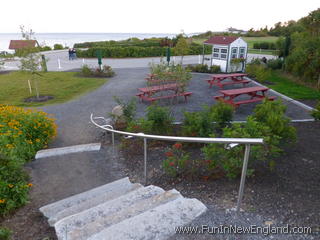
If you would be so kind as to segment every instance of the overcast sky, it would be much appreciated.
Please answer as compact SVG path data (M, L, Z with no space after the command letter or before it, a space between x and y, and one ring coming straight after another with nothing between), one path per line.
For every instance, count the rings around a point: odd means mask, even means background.
M185 33L202 32L209 30L225 30L228 26L246 30L252 27L256 29L266 25L271 26L280 21L296 20L306 15L311 11L320 7L320 0L307 0L303 1L297 0L225 0L221 1L213 0L197 0L191 1L183 0L72 0L1 0L0 27L0 33L6 33L19 32L19 25L23 24L28 28L32 28L36 33L47 32L76 32L131 33L179 33L183 29Z

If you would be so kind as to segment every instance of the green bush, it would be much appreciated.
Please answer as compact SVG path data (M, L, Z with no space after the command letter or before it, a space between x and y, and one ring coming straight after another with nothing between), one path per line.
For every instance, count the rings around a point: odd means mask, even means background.
M11 233L12 233L9 229L0 227L0 240L10 240Z
M202 111L196 112L184 112L184 119L182 127L182 133L184 136L197 137L207 137L211 134L213 133L213 124L210 118L209 119L210 113L208 112L210 112L208 107L203 107Z
M154 134L159 134L163 135L167 134L171 134L172 130L173 117L169 109L170 108L158 106L154 104L148 107L147 108L147 120L152 122L152 130Z
M207 73L220 73L221 71L221 70L220 66L214 65L210 66L210 67L206 64L199 64L197 65L188 65L187 68L191 70L190 71L194 72Z
M296 140L296 132L294 127L290 126L290 119L285 116L286 107L280 100L276 101L272 101L264 100L262 104L257 105L252 116L259 122L267 126L271 129L272 134L280 137L282 141L291 142Z
M267 126L258 122L253 117L248 117L247 122L243 124L234 124L230 127L224 128L222 137L227 138L264 138L266 145L251 146L250 159L247 173L249 177L254 171L255 162L259 161L270 162L274 156L277 156L280 151L279 146L279 137L272 134L271 129ZM240 175L242 167L244 154L244 145L239 145L227 150L223 144L207 144L202 150L205 156L206 161L209 162L208 166L208 170L214 171L215 170L221 170L229 178L234 178Z
M85 65L82 66L80 72L82 76L87 77L91 77L93 74L93 72L89 66L85 64Z
M54 44L54 50L60 50L64 49L63 45L61 44Z
M313 110L311 114L313 118L314 117L316 120L320 120L320 101L317 105L315 110Z
M128 101L127 102L118 97L114 96L114 100L121 106L122 106L123 111L123 115L125 119L126 123L129 123L133 121L136 113L136 99L134 97L132 98Z
M215 122L215 129L221 129L229 125L230 123L233 119L234 108L229 104L228 104L221 102L216 103L218 104L213 105L210 109L210 115L209 117L212 122Z
M229 125L233 118L233 114L234 110L232 106L221 102L210 107L204 106L202 110L197 112L184 112L184 121L182 127L182 134L186 136L208 137L214 133L219 134L223 128Z
M269 59L267 62L267 67L272 69L274 70L278 69L282 69L283 64L283 60L279 58L277 59Z
M265 67L267 66L260 64L248 64L246 68L246 72L248 73L250 77L254 77L258 82L262 82L262 83L268 80L271 76L271 70Z

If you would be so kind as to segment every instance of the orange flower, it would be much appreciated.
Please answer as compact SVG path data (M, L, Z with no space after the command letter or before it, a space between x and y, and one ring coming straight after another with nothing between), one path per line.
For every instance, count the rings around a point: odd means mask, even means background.
M173 152L167 152L164 154L168 157L170 157L174 156Z
M3 199L0 199L0 204L6 203L4 202L7 200Z
M172 146L176 149L178 149L182 148L182 144L180 143L176 143Z
M32 187L33 185L34 184L31 183L27 184L28 187Z

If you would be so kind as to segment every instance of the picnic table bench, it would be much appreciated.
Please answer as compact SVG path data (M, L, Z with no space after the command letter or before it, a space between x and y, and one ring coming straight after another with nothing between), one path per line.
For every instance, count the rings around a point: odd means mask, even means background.
M235 73L231 74L214 74L210 76L213 78L205 80L209 83L211 89L213 85L220 87L221 88L222 88L227 85L242 84L244 85L250 82L250 80L243 79L245 78L243 77L247 76L247 74L241 73ZM223 81L227 79L229 79L232 81Z
M185 100L186 101L187 101L187 97L191 96L193 92L179 92L179 87L183 86L181 85L183 84L171 83L173 84L168 84L153 86L141 88L138 88L139 92L136 96L142 101L144 101L153 102L158 100L165 99L175 98L179 96L184 96ZM175 92L173 94L158 96L151 96L158 92L165 91L170 91L170 90Z
M275 99L274 95L269 97L264 94L270 89L266 87L262 87L258 86L259 87L253 87L236 89L226 90L222 90L218 91L223 95L215 96L214 95L214 99L230 104L235 107L237 107L243 104L251 103L256 102L262 101L264 99L273 100ZM247 95L251 98L250 99L242 100L237 100L235 98L241 95Z

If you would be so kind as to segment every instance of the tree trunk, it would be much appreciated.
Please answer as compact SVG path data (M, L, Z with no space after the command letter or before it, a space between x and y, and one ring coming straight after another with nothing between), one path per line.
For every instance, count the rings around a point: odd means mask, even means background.
M39 99L39 95L38 86L37 80L35 78L35 87L36 91L37 99Z

